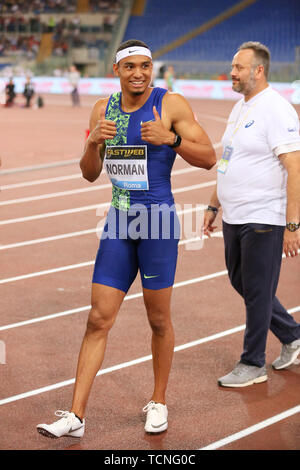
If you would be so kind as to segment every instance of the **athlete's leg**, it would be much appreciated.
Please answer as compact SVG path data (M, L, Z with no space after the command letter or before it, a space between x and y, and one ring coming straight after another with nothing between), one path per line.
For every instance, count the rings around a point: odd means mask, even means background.
M89 395L94 379L102 364L105 351L108 333L114 322L122 302L126 294L122 291L112 287L94 283L92 286L92 307L89 314L86 331L83 340L79 356L71 411L75 413L79 418L83 419Z
M79 357L72 407L72 411L81 418L83 418L89 394L94 378L101 366L104 355L108 333L114 322L122 302L129 288L136 276L138 268L137 264L135 244L128 240L110 239L106 237L101 240L95 263L93 276L91 306L92 306L88 319L86 331L83 341Z
M167 385L174 351L174 332L171 320L171 302L172 288L174 281L177 261L178 249L178 240L176 228L179 223L176 214L170 210L160 214L164 222L169 222L170 232L169 236L165 237L167 234L163 231L167 224L162 224L157 232L159 233L159 238L150 238L141 240L138 249L138 255L139 265L143 288L144 300L150 325L152 330L152 347L154 378L154 390L151 400L164 405ZM158 228L152 225L151 229Z
M144 300L150 325L152 330L152 351L153 359L154 381L154 391L151 400L160 403L165 404L165 398L169 375L171 367L174 349L174 332L171 320L171 310L170 306L171 302L172 287L157 290L143 289Z

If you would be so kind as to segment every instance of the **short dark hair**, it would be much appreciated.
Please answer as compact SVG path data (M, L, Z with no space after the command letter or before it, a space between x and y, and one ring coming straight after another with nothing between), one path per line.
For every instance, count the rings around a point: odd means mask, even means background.
M249 42L245 42L239 46L238 51L249 49L253 50L256 63L256 67L258 65L263 65L264 67L264 72L266 79L268 76L271 56L270 51L267 46L259 42L251 41L247 41Z
M130 39L122 43L118 48L116 52L118 52L129 47L137 46L142 47L144 47L150 49L147 44L146 44L142 41L134 39Z

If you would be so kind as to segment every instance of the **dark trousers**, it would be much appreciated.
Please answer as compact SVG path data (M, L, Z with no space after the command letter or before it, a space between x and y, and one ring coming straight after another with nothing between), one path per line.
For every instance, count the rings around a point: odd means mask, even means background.
M236 225L227 224L223 220L223 232L225 247L225 260L231 284L244 300L246 308L246 325L243 350L240 361L246 364L262 367L265 363L265 353L268 330L270 329L277 338L284 344L290 343L296 339L300 338L300 326L281 304L275 295L279 278L281 265L284 227L279 226L251 223Z

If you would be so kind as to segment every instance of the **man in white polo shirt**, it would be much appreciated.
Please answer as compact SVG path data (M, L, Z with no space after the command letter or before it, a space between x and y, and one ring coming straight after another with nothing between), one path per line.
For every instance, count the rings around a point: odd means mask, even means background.
M300 153L299 120L295 109L268 84L267 80L270 61L270 53L267 47L257 42L248 42L241 45L233 59L231 73L233 90L243 94L243 98L236 103L229 117L222 141L223 147L223 154L218 166L216 188L211 197L204 219L204 233L208 235L215 229L214 222L221 205L223 213L223 229L226 263L231 284L243 298L246 306L246 324L243 353L233 371L218 380L219 385L230 387L241 387L268 380L265 362L265 352L268 330L270 329L282 344L281 354L272 364L275 369L282 369L292 364L300 352L300 326L280 303L275 295L278 282L283 250L286 256L296 256L300 247Z

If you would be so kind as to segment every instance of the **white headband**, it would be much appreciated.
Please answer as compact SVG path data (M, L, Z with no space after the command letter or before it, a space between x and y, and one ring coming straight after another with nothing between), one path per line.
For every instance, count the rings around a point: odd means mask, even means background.
M126 57L133 55L143 55L149 57L151 60L152 58L151 52L148 48L139 46L133 46L122 50L116 53L116 64L121 60Z

